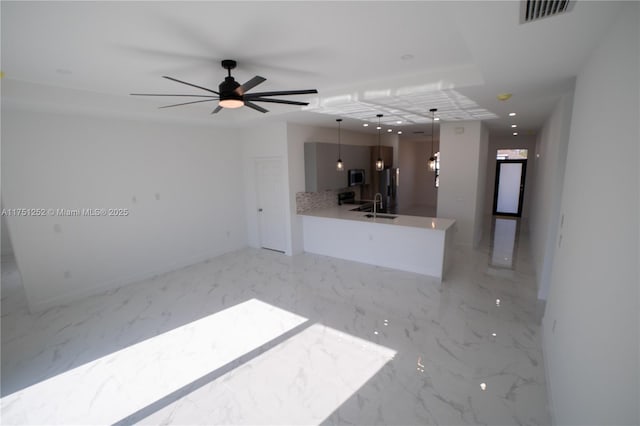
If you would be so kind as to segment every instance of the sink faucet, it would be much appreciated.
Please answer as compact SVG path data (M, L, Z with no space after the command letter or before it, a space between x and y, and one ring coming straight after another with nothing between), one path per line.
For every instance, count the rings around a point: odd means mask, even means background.
M380 196L380 208L382 209L384 208L383 203L383 198L381 193L376 193L374 197L373 208L373 212L374 218L375 220L377 212L376 208L377 204L378 196Z

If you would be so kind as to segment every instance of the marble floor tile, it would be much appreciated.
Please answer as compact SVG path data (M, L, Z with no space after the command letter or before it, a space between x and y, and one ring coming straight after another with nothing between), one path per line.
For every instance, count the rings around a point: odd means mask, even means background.
M17 269L10 259L2 259L2 424L298 424L387 424L396 425L437 424L537 425L550 424L539 326L542 307L538 301L525 227L500 223L478 249L455 247L453 268L442 284L425 276L309 254L290 257L263 250L246 249L36 314L29 313Z

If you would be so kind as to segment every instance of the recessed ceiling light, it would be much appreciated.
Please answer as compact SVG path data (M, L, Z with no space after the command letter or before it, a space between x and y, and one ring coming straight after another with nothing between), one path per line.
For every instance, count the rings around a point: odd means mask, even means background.
M398 131L397 134L402 134L402 131Z
M518 132L513 132L513 135L516 136L518 135Z
M378 130L381 130L381 126L376 126L377 131Z
M497 333L493 332L492 335L494 337L498 336L497 335Z
M505 101L509 100L512 96L512 94L510 93L501 93L497 95L497 99L501 101Z
M486 390L487 387L486 382L485 384L484 382L480 384L481 391L482 389L483 391Z
M440 119L441 118L438 117L434 118L434 121L440 121Z
M513 128L517 128L517 124L512 124L511 127Z
M405 54L401 56L401 59L405 61L412 60L414 57L414 55L410 54Z
M400 120L396 121L396 124L402 124L402 122L403 121Z
M509 112L509 116L514 117L512 116L516 116L516 113L515 112L511 112L510 114Z
M367 127L370 125L368 123L364 123L363 126L363 127Z
M392 129L388 129L387 132L389 132L389 133L393 131Z

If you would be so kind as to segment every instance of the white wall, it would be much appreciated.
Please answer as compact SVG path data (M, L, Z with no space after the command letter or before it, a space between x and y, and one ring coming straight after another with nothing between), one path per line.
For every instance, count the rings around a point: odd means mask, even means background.
M628 2L622 8L622 13L587 61L577 77L561 207L564 221L556 241L559 246L554 257L551 284L543 326L543 344L552 400L552 410L556 424L619 424L640 425L639 400L639 276L638 272L639 196L638 155L640 135L638 127L639 107L640 3Z
M5 216L0 217L1 225L1 230L0 228L1 236L1 256L13 256L13 249L12 247Z
M435 186L435 172L429 170L428 165L428 160L431 155L431 145L430 141L420 140L403 140L399 141L398 166L400 170L399 201L399 206L406 209L415 206L427 206L435 208L437 204L437 189ZM434 141L434 153L439 150L439 141Z
M556 246L556 238L561 215L560 208L570 126L573 94L569 93L561 97L551 115L545 123L539 135L535 151L530 162L531 169L535 169L535 178L532 182L531 213L529 222L531 247L534 261L538 288L538 299L547 300L551 276L551 269Z
M485 125L481 124L479 145L478 150L478 168L476 194L475 219L473 245L477 246L481 240L483 235L485 211L486 178L489 161L488 160L489 133Z
M128 283L241 248L246 245L246 236L242 176L236 169L241 160L240 144L231 132L203 126L154 123L26 110L2 108L2 193L4 208L44 208L48 209L117 208L130 209L128 217L7 217L14 250L31 310L37 310L82 297L102 289Z
M286 129L289 180L289 215L291 219L291 251L293 255L303 252L303 239L302 218L296 214L296 205L295 201L296 193L305 191L304 152L304 142L337 142L337 130L334 128L309 126L289 123ZM377 135L356 132L343 130L341 134L341 142L348 145L364 145L368 146L377 144ZM385 138L382 143L390 146L396 138ZM394 162L397 156L394 152Z
M459 244L472 245L477 242L478 234L476 227L481 227L483 223L476 223L478 215L477 208L482 209L482 203L479 199L484 197L484 190L479 183L479 178L484 183L486 178L480 168L486 168L486 161L487 139L482 130L483 126L480 121L467 121L463 122L446 122L440 124L440 162L441 166L440 185L438 192L437 217L456 219L457 230L454 241ZM478 193L479 188L482 192Z

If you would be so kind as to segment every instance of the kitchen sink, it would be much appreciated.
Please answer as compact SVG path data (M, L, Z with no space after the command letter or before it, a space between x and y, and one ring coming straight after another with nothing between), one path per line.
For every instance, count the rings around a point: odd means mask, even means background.
M397 216L384 214L377 214L374 216L374 214L366 214L365 217L370 218L375 218L373 217L385 219L393 219L397 218Z

